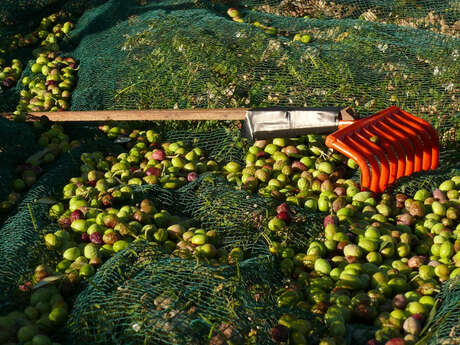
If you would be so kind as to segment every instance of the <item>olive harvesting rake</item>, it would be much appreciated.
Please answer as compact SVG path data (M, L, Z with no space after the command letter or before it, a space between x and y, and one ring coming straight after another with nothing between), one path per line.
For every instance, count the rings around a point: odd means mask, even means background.
M318 108L286 110L263 110L247 111L245 126L247 135L254 139L262 139L313 133L329 134L326 139L326 145L352 159L357 163L361 171L361 188L378 193L384 192L388 186L400 178L424 170L437 169L439 158L439 141L437 133L430 123L396 107L392 106L367 118L356 120L345 109L333 108Z
M439 161L439 141L438 134L430 123L394 106L392 106L364 119L355 119L348 108L310 108L214 109L119 111L82 111L60 112L40 112L30 113L31 121L45 115L49 120L59 122L86 121L204 120L245 120L243 127L245 136L253 140L280 137L292 137L305 134L329 134L326 139L326 145L352 159L357 163L361 171L361 189L381 194L397 179L420 171L436 169Z
M430 123L396 107L390 107L368 118L358 120L331 134L326 139L326 145L355 160L361 169L361 187L376 192L384 192L388 186L401 177L410 175L416 172L436 169L439 162L439 139L437 133Z

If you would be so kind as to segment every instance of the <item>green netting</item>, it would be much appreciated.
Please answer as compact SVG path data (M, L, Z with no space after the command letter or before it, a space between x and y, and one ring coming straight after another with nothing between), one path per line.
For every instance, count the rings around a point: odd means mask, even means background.
M204 149L207 155L219 163L223 162L234 161L238 162L242 164L244 159L243 152L243 143L240 134L237 130L233 129L220 128L215 130L205 132L201 131L187 130L176 130L168 131L165 136L169 142L182 141L188 146L192 147L196 146Z
M73 340L77 342L82 339L97 343L113 342L118 343L138 343L142 340L155 339L164 343L189 343L193 337L198 345L208 336L210 329L234 337L242 337L255 327L263 344L269 338L266 334L283 311L275 309L276 289L281 288L283 280L274 266L264 234L268 220L272 217L276 204L273 200L260 197L247 191L234 189L234 185L217 174L205 174L192 183L176 191L169 191L156 186L142 186L133 188L135 202L148 198L154 200L158 207L168 209L174 214L187 216L193 219L194 223L207 229L215 229L221 238L224 248L230 250L236 246L244 250L244 259L239 268L226 266L215 268L198 265L195 261L169 257L162 252L157 255L154 247L146 247L142 250L150 259L144 262L141 255L130 256L131 250L121 253L106 263L84 293L78 296L73 313L74 322L78 324L70 327ZM5 263L0 270L1 292L0 301L3 308L12 306L17 285L31 272L37 263L54 259L44 247L42 235L53 229L53 224L48 217L49 202L45 199L59 197L60 190L70 177L78 176L79 156L80 152L102 150L108 152L120 147L103 142L94 141L65 155L45 174L28 194L18 208L18 212L5 223L0 232L0 259ZM186 140L201 147L219 161L242 158L242 149L235 144L238 138L235 132L221 129L213 132L194 134L177 131L171 132L166 140ZM196 313L187 314L183 324L174 325L175 332L161 333L162 327L168 327L161 317L169 315L169 311L155 310L154 299L142 300L146 309L133 314L136 298L141 298L149 289L155 297L170 286L177 288L176 293L190 290L176 301L178 310L189 310L191 301L196 301ZM298 246L304 246L321 232L323 215L303 213L297 209L292 226L284 235L288 243ZM142 322L148 327L148 331L134 331L131 322ZM99 286L105 286L103 304L94 302L101 299ZM120 295L119 287L125 285L128 292ZM222 289L221 294L208 294L216 289ZM221 281L216 276L223 276L225 284L220 288ZM85 133L89 138L92 131L88 129ZM108 331L115 338L107 338ZM262 297L268 299L260 305ZM256 294L258 302L252 300ZM95 318L96 313L103 319ZM219 337L216 332L212 337Z
M40 235L43 235L46 228L51 222L48 216L49 203L46 198L59 198L61 189L72 176L79 176L80 154L84 152L92 152L100 150L104 152L119 152L122 147L103 140L91 141L83 146L64 155L46 172L25 196L16 213L7 219L0 232L0 253L1 261L6 263L0 269L1 292L0 302L5 303L9 302L8 298L21 278L33 269L33 265L39 258L44 249ZM35 139L29 126L12 122L4 121L5 125L0 128L2 132L1 143L2 195L6 195L11 191L10 183L14 177L16 164L23 162L26 157L35 151ZM186 136L184 132L176 131L170 134L170 140L186 140L191 143L198 144L212 155L218 161L233 159L241 159L241 150L236 145L236 133L222 129L209 133L203 133ZM174 196L170 192L155 186L149 186L149 192L153 200L160 203L162 207L168 208L176 213L180 213L180 209L177 205L173 205ZM97 139L97 135L91 127L69 126L69 134L74 135L78 133L78 138ZM142 199L149 193L144 192L135 193ZM228 183L227 188L232 188Z
M442 182L460 174L460 169L456 168L440 168L433 171L422 172L416 173L408 177L405 177L397 181L389 190L393 193L404 193L407 195L414 195L417 190L422 189L426 189L432 191L437 188Z
M449 345L458 343L460 339L460 298L460 280L457 278L449 280L443 284L442 292L437 296L438 302L437 312L425 330L426 337L420 340L419 344L440 345Z
M4 24L18 18L23 22L57 11L79 14L86 9L71 35L72 40L64 49L82 62L78 86L73 95L72 110L214 107L289 105L352 105L364 116L394 103L417 115L431 118L440 128L449 129L453 124L446 121L458 111L459 49L459 10L457 1L422 1L403 0L385 1L369 0L259 1L175 0L151 1L130 0L126 1L70 0L62 2L45 1L4 1L0 8ZM229 6L239 7L244 23L233 22L225 13ZM313 40L307 44L291 40L296 33L308 33ZM271 36L252 24L256 21L279 31ZM440 34L430 30L438 25ZM427 21L416 22L427 17Z
M15 177L15 170L17 165L23 163L28 157L34 153L35 149L34 145L35 137L31 127L23 124L13 122L0 118L0 195L7 196L10 192L10 185Z
M431 30L448 34L458 34L458 8L455 1L451 1L427 0L423 1L403 0L337 0L333 1L327 0L322 0L302 1L294 0L280 1L275 0L271 1L245 1L253 8L263 11L284 15L320 18L340 19L347 18L359 18L371 21L386 23L392 23Z
M90 282L88 288L79 295L76 301L68 324L70 341L76 342L87 341L93 344L142 344L146 343L165 344L240 344L251 330L255 331L257 344L272 344L268 332L282 311L273 306L273 297L269 294L278 284L276 274L272 276L274 268L269 256L255 258L241 262L237 268L233 266L210 267L198 265L192 261L164 256L153 248L143 243L137 243L125 251L115 256L102 267ZM304 313L304 318L313 318L308 313Z
M367 115L393 104L431 120L443 133L458 126L458 81L460 76L459 45L459 10L457 1L380 1L362 0L333 1L319 0L305 2L294 0L282 1L216 1L201 0L125 1L69 0L64 2L44 1L5 1L0 8L3 17L17 18L17 14L28 10L30 19L59 10L76 13L86 8L64 50L80 60L79 82L72 99L72 110L219 107L291 105L324 106L331 105L354 106L360 114ZM239 8L244 23L233 22L225 12L230 5ZM307 44L292 40L295 33L307 33L313 40ZM254 25L256 21L279 31L272 36ZM0 107L14 108L12 90Z
M47 226L52 225L48 216L50 204L49 197L52 201L60 192L62 188L71 177L79 174L79 157L81 153L90 150L108 148L110 144L106 142L101 145L94 142L65 154L56 162L54 167L44 174L30 190L19 205L16 213L7 219L0 229L0 260L2 264L0 268L0 307L5 307L15 302L12 298L18 285L25 276L30 273L37 264L45 260L44 254L48 253L44 245L42 237L47 231Z
M268 220L273 216L277 203L274 199L261 197L246 190L236 189L234 184L226 181L225 177L214 174L202 174L200 178L176 191L171 192L174 196L173 211L179 211L200 223L203 227L217 230L222 237L224 247L231 248L237 246L249 251L249 255L267 251L267 245L263 238ZM208 132L180 131L169 131L166 136L167 141L173 142L181 140L187 144L196 146L204 149L207 155L218 162L238 161L243 165L243 146L238 132L225 129L219 129ZM316 238L321 233L324 214L309 212L303 209L292 208L295 213L294 221L282 238L294 247L301 247L306 245L312 238ZM154 199L158 189L156 186L140 186L138 191L145 197L150 197Z
M263 239L267 228L267 223L273 215L277 204L273 199L261 197L248 191L235 189L223 179L205 175L195 182L178 191L177 205L187 214L201 221L205 226L216 229L223 235L224 244L229 247L240 246L246 249L258 248L257 244ZM318 237L323 229L323 214L310 212L292 207L295 214L293 221L282 237L288 244L295 248L304 248L313 239Z
M142 7L133 1L117 2L109 1L82 16L73 35L76 47L71 53L83 62L79 75L79 84L73 96L73 109L124 109L258 106L281 105L306 105L310 106L333 105L352 105L363 115L372 113L394 103L418 116L432 117L433 122L445 129L453 127L440 114L452 117L458 109L458 101L455 96L458 92L459 67L457 38L411 27L377 23L356 19L329 20L315 18L307 19L273 15L257 11L242 11L245 23L232 22L225 12L228 7L206 1L148 2ZM250 24L256 21L279 28L281 35L270 35ZM307 32L314 40L308 44L292 41L293 34ZM124 17L114 25L113 17ZM455 3L451 7L455 16Z
M437 25L452 25L458 21L458 7L455 1L426 0L422 1L405 0L314 0L307 2L295 0L241 0L239 1L219 1L229 5L240 6L251 9L279 14L284 16L303 17L307 16L311 17L330 18L340 19L345 18L357 18L362 17L369 20L389 22L397 22L401 24L410 24L425 28L431 28L437 24L425 21L411 22L411 20L426 18L431 13L440 17L444 22ZM33 22L34 18L46 15L57 10L77 11L81 12L88 8L104 1L84 0L66 0L62 1L48 0L35 1L31 0L4 0L0 6L0 23L7 25L23 24ZM150 1L138 1L138 5L144 5ZM365 14L371 12L375 16Z

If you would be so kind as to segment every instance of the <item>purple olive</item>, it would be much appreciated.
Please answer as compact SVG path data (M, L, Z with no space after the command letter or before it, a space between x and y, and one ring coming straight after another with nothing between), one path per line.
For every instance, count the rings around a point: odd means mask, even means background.
M83 233L81 236L81 241L86 242L90 242L90 239L87 233Z
M199 175L195 172L190 172L187 176L187 181L190 182L191 182L197 179Z
M2 81L2 85L6 88L10 88L14 85L14 81L12 79L8 78L7 78Z

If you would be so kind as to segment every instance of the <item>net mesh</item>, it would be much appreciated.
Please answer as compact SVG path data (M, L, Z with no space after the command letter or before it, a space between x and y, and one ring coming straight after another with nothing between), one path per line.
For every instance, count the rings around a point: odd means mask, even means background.
M313 1L306 4L298 1L240 1L235 3L220 1L83 1L79 0L57 5L46 1L37 3L30 9L90 8L81 16L65 50L82 62L78 85L73 95L72 110L219 107L290 105L299 106L353 105L361 115L371 114L393 103L419 116L430 118L437 126L446 130L452 128L452 119L458 108L459 61L458 56L459 10L456 1L425 1L421 4L411 1ZM240 8L243 23L233 22L225 12L231 4ZM307 44L292 40L296 33L307 34L313 39ZM275 28L277 33L272 35L254 26L255 22ZM14 9L14 3L7 1L3 12ZM445 28L435 32L435 25ZM19 8L27 8L25 0Z
M243 190L235 190L233 185L217 174L210 173L201 176L198 180L176 191L169 191L156 186L141 186L134 189L134 203L146 198L154 200L158 206L179 215L185 215L204 228L217 230L226 251L239 246L244 252L244 260L238 268L227 266L216 268L198 265L195 261L173 258L153 247L135 243L133 250L121 253L105 264L83 293L77 297L71 320L69 331L75 341L83 339L96 343L107 342L107 334L115 334L110 342L128 343L154 339L161 343L198 343L210 335L217 342L221 336L241 337L255 327L261 339L268 341L267 332L284 310L275 308L274 298L276 289L281 287L282 279L275 267L264 236L267 222L273 214L276 204L273 200L260 197ZM17 285L27 277L38 262L48 262L53 259L43 245L42 235L53 229L53 224L48 217L47 197L58 198L60 189L73 176L78 176L79 154L88 150L110 152L119 146L102 141L89 143L71 153L64 156L40 179L38 183L26 196L15 215L9 218L2 228L0 253L5 264L0 271L2 286L2 295L0 300L5 308L12 306ZM242 148L232 147L232 142L239 142L233 131L221 131L196 134L174 131L165 139L171 141L185 139L211 153L216 160L242 159ZM170 316L170 310L146 310L135 316L132 313L134 300L150 289L153 298L160 296L162 291L171 286L178 287L175 293L177 308L185 319L179 323L164 320ZM306 214L298 210L292 225L285 235L287 241L298 246L304 245L319 234L322 228L322 215ZM192 301L196 301L196 312L188 315ZM127 287L126 294L120 294L120 284ZM150 331L138 330L136 324L142 324ZM104 299L100 294L102 286L106 286ZM155 300L149 298L141 303L150 304ZM218 279L217 275L223 275L225 284ZM198 326L202 327L200 332L191 332ZM176 295L187 289L191 290L184 295ZM96 314L106 320L102 325ZM151 322L153 316L157 317L157 324ZM215 289L223 291L215 297ZM268 299L262 303L258 300L263 297ZM102 299L106 304L95 303ZM220 138L220 146L215 138Z
M15 168L19 163L23 163L34 151L35 136L31 127L24 124L10 122L10 121L0 118L0 176L2 177L0 180L0 194L6 196L10 191L10 185L15 176Z
M265 302L270 300L269 290L273 288L277 277L270 277L268 272L273 272L272 264L268 256L248 260L241 263L238 270L232 266L212 267L198 265L192 261L167 257L144 243L136 243L121 255L115 256L100 269L85 291L80 294L76 301L68 324L71 339L81 339L96 344L156 343L161 344L219 344L228 342L241 343L252 329L257 331L258 344L271 344L267 331L275 321L272 307Z
M83 27L94 25L100 32L87 36L85 31L75 32L78 46L72 53L82 61L88 61L79 72L80 83L73 97L73 109L123 109L219 107L286 105L301 106L352 105L364 116L385 107L390 102L421 116L429 117L433 114L453 115L458 107L458 100L451 101L458 91L458 38L409 27L384 24L356 19L331 20L298 18L274 15L257 11L242 12L245 23L234 23L225 13L227 7L205 2L148 2L142 7L131 7L129 1L119 5L109 1L99 8L82 16ZM128 13L130 19L113 26L112 17L103 15L109 12L115 15L119 12ZM280 29L279 34L271 35L252 25L255 21ZM307 44L292 40L293 35L300 32L309 34L314 40ZM447 129L453 127L441 117L437 125ZM109 19L111 28L103 30ZM101 46L101 42L107 42L107 46Z
M218 230L223 236L223 243L230 248L237 246L247 249L252 249L266 237L267 223L274 214L277 203L271 199L261 197L246 191L233 189L230 184L223 179L205 175L193 184L189 185L178 191L177 205L187 214L195 219L199 219L205 226ZM318 237L323 229L322 227L324 215L320 213L309 212L293 207L294 217L292 224L281 236L287 243L295 248L305 248L311 239Z
M261 11L297 17L301 16L305 16L317 18L338 19L349 18L360 18L372 21L410 26L445 33L453 33L447 28L454 26L458 18L458 9L454 3L449 1L441 2L436 0L419 2L415 1L411 1L357 0L349 0L321 1L315 0L308 2L304 2L296 0L289 0L285 1L276 1L252 2L252 6ZM439 22L428 19L438 18Z
M269 219L274 216L274 211L279 202L269 198L262 197L235 186L217 173L209 173L200 175L200 178L171 193L174 199L172 211L182 213L200 223L203 227L216 230L222 238L223 246L230 249L236 246L249 251L249 255L257 254L261 252L266 253L267 245L264 240ZM235 161L243 164L243 149L244 145L238 131L226 129L220 129L207 132L181 131L169 131L165 137L168 142L183 141L187 145L201 147L207 155L220 163L231 161ZM312 212L302 209L293 207L294 217L292 224L283 235L283 239L293 247L302 248L322 232L324 214ZM158 186L139 186L140 195L154 199L157 194Z
M251 244L256 243L260 241L267 210L271 209L269 208L270 202L261 198L250 196L246 191L236 191L229 188L230 184L223 180L214 178L211 176L205 176L193 186L189 187L179 198L179 203L187 213L191 214L195 218L200 219L205 226L212 228L216 228L224 234L224 245L231 246L240 245L244 248Z
M106 149L112 145L108 142L99 144L94 142L63 155L37 182L29 191L17 208L16 213L7 219L2 226L0 232L0 256L2 264L0 271L0 306L6 307L14 303L14 298L17 287L30 273L38 263L46 263L50 252L46 250L42 236L52 229L52 223L49 218L48 213L50 202L58 196L64 186L72 176L79 175L79 158L80 154L91 149Z
M457 277L444 283L441 293L438 296L438 308L434 317L426 329L425 333L427 336L421 340L430 345L439 344L443 345L454 344L460 340L460 333L459 322L460 312L459 295L460 285L459 278Z
M196 131L191 129L187 130L171 130L166 133L165 136L169 142L183 141L188 147L194 147L196 146L204 149L207 155L219 163L231 161L235 161L241 163L243 162L243 150L244 144L240 135L239 131L231 128L219 128L212 131Z
M442 182L460 174L460 168L442 168L434 171L420 172L415 174L411 176L400 179L396 184L390 188L391 192L395 193L403 193L407 195L414 195L417 190L422 189L426 189L432 191L437 188Z
M47 226L52 224L48 216L48 209L52 200L59 199L61 190L71 177L78 176L80 169L80 154L84 152L93 152L97 151L119 153L122 147L105 140L91 140L99 137L93 128L80 126L76 127L71 125L66 130L71 135L78 134L79 138L90 141L81 147L63 155L53 166L48 167L47 171L29 191L17 208L16 212L7 218L1 229L1 239L0 254L5 265L0 269L0 274L2 287L1 302L8 303L13 290L19 281L32 270L34 265L45 250L41 236L46 232ZM2 180L1 186L3 195L7 195L11 189L11 182L15 175L15 167L34 152L35 138L29 126L12 122L4 121L5 125L0 127L0 131L6 131L1 138ZM213 155L218 162L227 159L241 159L241 150L236 147L236 133L229 130L219 130L211 133L189 134L179 131L170 132L170 140L185 140L189 143L198 144ZM149 186L148 190L140 190L136 192L137 199L142 199L149 195L164 207L179 212L177 206L173 206L175 197L168 191L155 186Z

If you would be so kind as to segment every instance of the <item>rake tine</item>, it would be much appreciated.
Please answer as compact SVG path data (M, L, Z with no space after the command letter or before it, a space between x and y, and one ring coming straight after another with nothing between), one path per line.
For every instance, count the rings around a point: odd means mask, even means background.
M385 149L389 158L390 164L390 174L389 185L395 181L400 177L404 176L405 162L405 153L404 149L398 140L385 132L378 128L378 124L370 126L370 129L372 132L377 134Z
M379 122L379 126L383 127L382 129L386 131L396 138L400 142L406 153L405 166L404 176L408 176L414 172L414 150L412 142L410 141L404 133L397 128L390 126L385 122Z
M358 165L360 169L361 173L361 187L363 190L370 189L371 174L367 162L361 153L350 145L354 145L351 142L351 144L345 140L349 137L337 138L333 137L331 141L327 143L328 146L350 158L354 160Z
M403 124L389 117L389 118L385 119L393 126L398 128L405 133L408 139L412 142L414 149L414 168L413 172L417 172L422 170L423 143L421 139L418 137L417 132L410 127Z
M380 170L379 165L373 154L368 150L363 142L357 137L356 133L346 138L344 138L347 143L348 141L350 145L355 148L355 150L359 152L364 159L369 163L371 170L369 186L369 189L374 192L379 192L380 189L379 184L380 174Z
M437 169L439 162L439 139L438 135L432 125L426 121L411 114L401 109L397 109L397 112L406 118L410 118L413 121L421 125L428 134L429 134L430 138L432 155L431 160L432 158L431 165L431 169Z
M378 144L382 150L389 164L389 174L386 183L388 185L392 183L396 180L396 177L398 165L398 158L393 149L391 145L386 138L378 136L374 130L373 132L371 126L367 127L369 128L364 128L361 134L365 136L368 140L369 139L375 136L379 137L378 138Z
M423 142L422 170L429 170L431 166L432 158L432 148L431 150L432 145L430 136L428 132L426 132L424 128L417 123L405 118L395 113L393 115L396 120L407 125L419 134L419 136Z
M357 138L363 142L364 146L370 149L369 151L373 158L377 155L380 165L379 164L380 170L379 168L380 175L378 180L379 182L379 188L380 192L384 191L388 185L389 175L389 163L386 157L382 148L373 142L368 139L359 132L356 133Z

